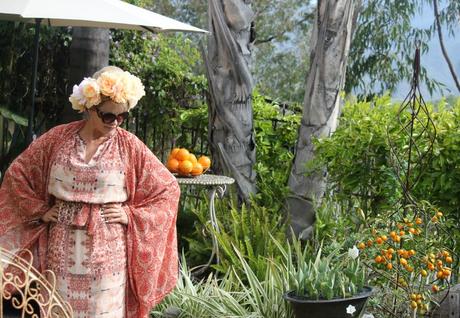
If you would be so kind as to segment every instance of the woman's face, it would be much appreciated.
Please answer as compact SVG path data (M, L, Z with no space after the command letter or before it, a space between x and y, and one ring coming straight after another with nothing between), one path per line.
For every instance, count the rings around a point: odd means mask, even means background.
M123 119L127 114L126 105L117 103L111 100L108 100L96 106L92 107L89 112L89 119L94 129L98 131L103 134L107 134L111 132L123 123Z

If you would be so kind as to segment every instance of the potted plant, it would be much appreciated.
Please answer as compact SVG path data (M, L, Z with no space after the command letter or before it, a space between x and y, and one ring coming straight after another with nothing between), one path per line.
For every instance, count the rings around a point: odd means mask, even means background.
M355 246L347 251L343 252L343 248L340 244L327 255L323 254L323 248L319 247L314 254L308 246L302 249L299 241L293 240L286 248L279 246L285 259L285 270L288 277L289 285L288 291L284 294L284 298L290 303L296 318L326 318L330 317L341 318L361 317L368 299L372 292L372 288L365 285L367 278L366 269L359 259L359 249Z

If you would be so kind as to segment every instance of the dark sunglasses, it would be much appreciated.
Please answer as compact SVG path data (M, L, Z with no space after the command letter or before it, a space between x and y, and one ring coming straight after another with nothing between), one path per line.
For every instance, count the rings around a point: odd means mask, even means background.
M129 117L129 112L124 112L117 115L109 112L103 112L98 109L98 108L95 108L97 114L100 119L106 124L110 124L116 120L117 120L118 124L120 124Z

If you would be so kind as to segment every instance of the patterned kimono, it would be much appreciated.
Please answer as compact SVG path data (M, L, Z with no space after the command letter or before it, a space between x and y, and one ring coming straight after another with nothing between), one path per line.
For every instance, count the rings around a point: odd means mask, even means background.
M119 317L136 318L147 317L151 308L159 302L174 288L178 273L178 260L175 222L180 189L175 179L142 142L133 135L121 128L99 147L89 162L84 161L85 145L78 133L85 123L81 121L54 128L32 143L27 150L13 162L5 175L0 192L0 246L13 251L25 248L31 249L35 256L35 266L40 270L51 269L56 274L59 293L71 304L76 317ZM101 216L102 205L111 202L120 203L129 217L128 227L117 223L105 224ZM58 222L48 225L36 222L53 204L57 204L59 213Z

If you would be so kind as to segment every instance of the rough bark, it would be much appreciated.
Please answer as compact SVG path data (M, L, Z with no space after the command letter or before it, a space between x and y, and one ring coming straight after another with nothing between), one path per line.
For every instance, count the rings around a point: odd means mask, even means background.
M210 90L210 105L209 134L214 165L214 170L218 173L226 172L235 178L240 198L247 201L250 195L256 192L255 181L255 172L253 168L255 161L255 147L253 127L252 94L253 82L249 67L253 37L252 26L254 14L251 8L251 1L233 0L208 0L210 29L212 34L209 38L206 60L207 73Z
M70 60L69 81L68 94L70 95L72 91L73 85L77 85L82 81L84 77L90 77L95 72L103 67L108 65L109 61L109 49L110 45L109 38L110 33L108 29L96 28L92 28L74 27L72 31L72 41L70 49ZM71 108L70 104L64 108L60 121L62 123L66 123L80 119L81 115Z
M307 76L302 119L296 149L296 154L288 183L291 193L287 200L287 210L291 226L295 234L301 238L308 238L312 231L315 218L315 204L320 201L324 194L325 188L325 171L319 173L307 174L307 163L313 159L315 154L313 143L314 138L328 136L336 129L338 117L340 113L340 93L344 85L347 59L359 5L358 1L350 0L340 0L334 1L320 0L317 7L316 20L311 39L310 68Z

